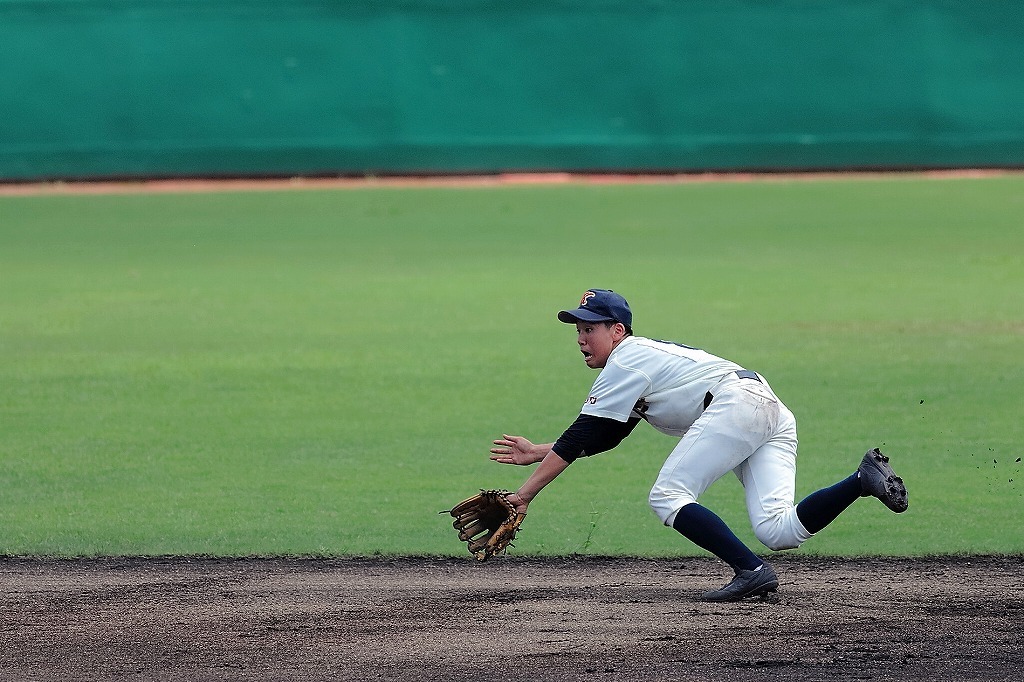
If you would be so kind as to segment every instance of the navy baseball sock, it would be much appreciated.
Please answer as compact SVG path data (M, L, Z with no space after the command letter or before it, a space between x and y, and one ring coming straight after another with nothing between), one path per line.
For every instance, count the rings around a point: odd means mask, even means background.
M797 516L808 532L816 533L833 521L846 509L862 495L862 486L857 473L830 487L816 491L800 502L796 508Z
M758 569L763 564L762 560L743 544L720 518L708 509L693 502L679 510L673 523L673 528L695 544L717 556L737 571Z

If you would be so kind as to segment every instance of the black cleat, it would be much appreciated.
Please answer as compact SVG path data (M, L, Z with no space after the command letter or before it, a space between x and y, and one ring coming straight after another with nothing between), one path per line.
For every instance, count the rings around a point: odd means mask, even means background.
M777 592L779 582L775 572L771 565L765 562L759 570L747 570L738 572L733 580L721 589L705 592L700 599L707 602L725 602L738 601L752 597L761 597L766 600L769 593Z
M888 508L897 513L902 513L908 509L908 495L902 479L897 476L889 464L889 459L876 448L866 453L858 469L862 488L862 496L873 496L881 500Z

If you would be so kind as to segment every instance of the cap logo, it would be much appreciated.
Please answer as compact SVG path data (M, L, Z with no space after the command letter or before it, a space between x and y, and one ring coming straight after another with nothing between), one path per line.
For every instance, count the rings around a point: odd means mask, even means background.
M592 291L587 291L582 297L580 303L580 307L585 307L590 299L597 295Z

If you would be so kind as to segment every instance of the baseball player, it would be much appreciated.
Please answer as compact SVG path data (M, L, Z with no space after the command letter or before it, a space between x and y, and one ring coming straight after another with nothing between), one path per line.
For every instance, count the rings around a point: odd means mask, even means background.
M662 522L730 565L736 576L722 588L703 593L702 600L716 602L763 596L778 589L778 578L772 567L741 542L720 517L699 503L702 494L711 484L732 470L743 484L750 521L758 539L771 550L795 549L835 519L859 497L875 496L897 514L908 508L906 487L877 448L867 452L854 474L794 504L797 445L796 420L762 375L697 348L633 335L631 311L624 297L610 290L588 289L577 308L558 312L559 321L577 326L577 342L587 367L601 370L576 420L554 443L536 444L521 436L507 435L493 441L491 459L499 463L521 465L540 464L510 499L521 514L540 491L577 459L614 449L642 421L679 440L665 462L649 495L649 503Z

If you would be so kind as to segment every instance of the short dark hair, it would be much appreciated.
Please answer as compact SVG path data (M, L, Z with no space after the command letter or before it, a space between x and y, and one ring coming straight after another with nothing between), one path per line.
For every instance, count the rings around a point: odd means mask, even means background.
M622 324L624 327L626 332L626 336L633 336L633 331L630 325L628 325L617 320L608 320L603 322L606 326L610 327L616 324Z

